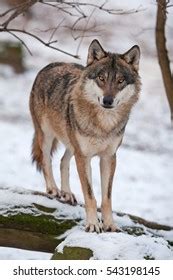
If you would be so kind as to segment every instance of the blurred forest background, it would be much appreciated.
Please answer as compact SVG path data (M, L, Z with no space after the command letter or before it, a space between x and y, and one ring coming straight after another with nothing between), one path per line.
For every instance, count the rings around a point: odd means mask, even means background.
M18 125L30 125L32 136L32 127L28 107L28 98L31 87L37 72L48 63L55 61L72 61L85 64L87 53L87 48L93 38L98 38L105 49L115 52L124 52L136 43L140 46L142 55L140 67L141 78L143 84L141 98L132 115L131 121L127 129L126 136L123 143L125 148L132 149L145 153L150 152L151 159L147 167L150 172L144 170L144 166L141 162L142 171L136 170L138 164L133 161L131 175L127 175L132 179L131 185L138 185L138 179L143 176L154 182L150 191L147 182L147 193L152 193L159 197L159 191L171 183L172 173L172 158L166 158L163 164L156 160L156 164L152 163L152 153L160 157L171 156L172 152L172 133L170 115L172 119L173 103L173 90L172 65L173 50L172 45L173 27L172 23L173 3L165 0L151 1L125 1L73 1L47 1L25 0L1 0L0 7L0 71L1 75L0 102L0 120L5 130L1 140L4 139L4 145L2 153L4 156L1 165L1 184L22 186L24 181L31 187L42 184L38 181L28 179L30 172L35 175L31 178L37 177L30 168L30 147L29 143L30 137L22 143L17 141L23 136L17 132ZM23 160L28 165L23 172L24 180L17 174ZM16 132L14 138L9 135L13 130L6 128L11 124ZM128 177L126 184L121 173L117 180L123 180L121 185L129 185ZM170 186L163 194L170 197L169 191L173 192ZM24 151L28 151L26 158L19 158ZM132 189L128 188L129 198ZM152 166L153 172L150 171L150 163ZM10 164L11 156L14 162ZM142 184L146 181L142 179Z
M140 99L133 111L128 124L122 146L118 153L118 165L113 193L113 210L131 213L158 222L173 226L173 160L173 76L172 72L173 54L172 40L173 36L173 1L159 0L106 1L70 0L53 1L21 0L0 0L0 137L1 141L0 150L1 157L0 166L0 187L20 188L44 191L44 183L42 178L31 164L30 153L33 131L28 105L29 96L32 85L38 71L47 64L57 61L75 62L85 65L88 45L96 37L105 49L114 52L123 53L137 43L140 47L141 51L140 74L142 82L142 90ZM71 178L73 192L77 194L78 201L83 202L82 194L79 187L74 187L80 184L78 180L74 161L73 160ZM93 159L95 194L100 204L100 182L98 176L98 159ZM61 147L53 162L54 171L56 180L60 180L57 163L63 153L63 147ZM8 199L2 189L2 206Z
M2 3L9 5L0 15L2 20L1 25L0 32L5 32L16 38L20 43L12 47L9 42L1 42L1 45L5 52L1 51L1 63L11 64L18 73L24 71L24 66L22 60L22 47L26 48L28 52L32 55L32 52L27 44L20 34L24 34L38 41L45 46L71 56L75 58L79 58L79 49L83 41L87 37L91 37L95 35L103 37L103 32L99 29L99 25L102 29L103 24L100 20L96 20L101 16L97 13L106 13L109 15L125 15L142 12L142 6L138 5L138 7L134 8L123 9L122 7L116 8L114 2L114 6L107 6L113 3L113 2L106 0L105 2L97 1L93 3L86 1L64 1L20 0L1 0ZM161 69L163 81L170 109L171 116L171 120L173 123L173 79L172 75L169 55L166 44L167 40L166 27L167 18L173 5L170 0L156 0L155 3L157 11L156 17L155 30L156 46L158 59ZM60 42L56 39L65 34L70 38L78 42L76 53L68 52L62 47L58 47L54 44ZM53 21L44 22L47 28L45 30L41 30L41 26L43 26L43 18L41 14L34 14L33 11L35 5L40 5L39 10L47 13L48 7L53 8L52 13L56 12L56 16L52 16ZM33 30L28 30L28 26L34 21L34 17L37 21L36 25ZM16 23L16 19L20 18L23 15L23 20ZM44 39L49 36L48 40ZM15 20L15 27L13 24ZM116 3L117 6L118 1Z

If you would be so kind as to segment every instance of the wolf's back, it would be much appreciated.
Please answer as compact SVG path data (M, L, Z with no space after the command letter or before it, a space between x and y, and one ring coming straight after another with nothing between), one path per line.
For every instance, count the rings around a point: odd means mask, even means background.
M47 106L52 108L57 107L62 107L65 100L72 90L75 85L79 79L84 67L81 65L73 63L60 63L52 63L43 68L38 74L36 78L31 92L31 105L35 105L33 103L38 106L42 105Z

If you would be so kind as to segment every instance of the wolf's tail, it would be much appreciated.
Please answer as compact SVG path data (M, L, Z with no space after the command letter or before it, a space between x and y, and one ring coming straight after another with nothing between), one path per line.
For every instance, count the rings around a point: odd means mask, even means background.
M36 165L38 171L42 171L43 167L43 153L41 148L42 144L42 136L37 133L39 132L35 132L35 134L33 138L32 147L32 162L37 164Z
M30 100L30 110L34 127L35 129L35 133L33 138L32 147L32 153L31 151L32 161L34 163L36 163L36 166L39 171L42 171L43 167L43 154L42 150L43 138L43 133L38 120L35 113L34 106L34 94L33 90L31 93Z

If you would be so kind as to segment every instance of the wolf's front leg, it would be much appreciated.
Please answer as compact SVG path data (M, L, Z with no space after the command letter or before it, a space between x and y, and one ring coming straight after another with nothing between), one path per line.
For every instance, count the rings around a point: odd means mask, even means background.
M102 211L103 227L104 231L117 231L117 228L113 220L112 211L112 203L111 199L112 191L112 187L113 179L115 171L116 165L116 155L111 156L105 155L100 158L100 166L101 180L102 196L101 213Z
M76 163L82 187L85 202L86 216L86 231L91 232L97 231L95 232L101 232L101 225L99 222L97 215L97 208L96 201L94 196L92 186L91 171L90 160L92 160L88 157L83 156L82 154L76 153L75 156Z

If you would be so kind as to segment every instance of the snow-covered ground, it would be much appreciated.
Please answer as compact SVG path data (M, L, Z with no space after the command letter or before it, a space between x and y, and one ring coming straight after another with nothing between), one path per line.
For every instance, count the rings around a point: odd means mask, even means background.
M16 259L21 260L40 260L40 252L39 252L24 250L13 248L0 247L0 260L12 260ZM41 259L44 260L50 260L52 254L46 253L41 253Z
M93 253L92 259L106 260L111 259L144 259L144 258L160 260L161 259L173 259L173 249L170 245L173 241L173 229L168 231L164 230L150 229L152 228L136 223L127 215L120 215L113 212L114 219L119 227L123 231L119 233L103 233L99 234L95 233L86 233L84 230L85 211L83 206L78 205L75 207L58 202L56 199L51 200L44 196L39 194L35 195L32 190L27 190L18 187L16 188L0 187L0 215L6 215L10 212L11 215L18 213L19 209L23 213L33 215L33 214L38 215L42 214L46 215L46 207L43 211L40 206L39 208L33 205L43 205L53 211L47 213L57 219L74 219L79 221L76 226L56 238L65 240L59 244L57 248L58 252L62 253L65 246L76 247L85 247L90 249ZM0 258L16 259L22 259L22 250L13 250L1 248L0 253ZM40 254L40 259L50 259L53 254L24 251L23 258L32 259L38 259ZM101 218L101 213L98 211L98 217ZM130 228L131 235L129 232Z
M123 143L118 152L118 165L114 182L113 195L113 210L131 213L158 222L165 224L173 225L173 190L172 186L173 178L173 131L170 125L168 105L166 99L159 67L157 61L154 40L155 7L151 1L132 1L133 7L140 6L141 2L146 9L139 14L124 16L118 16L106 26L109 35L107 40L105 34L99 39L104 47L112 51L117 51L124 52L134 44L141 45L142 55L140 66L140 73L143 85L140 99L133 111L127 127ZM32 45L34 57L30 57L26 52L26 60L28 71L21 75L14 74L12 70L6 66L0 66L0 137L1 141L0 150L1 159L0 164L0 186L20 187L28 189L40 190L44 191L44 181L40 174L36 172L35 167L31 165L30 155L30 151L33 133L33 128L29 112L28 105L29 94L37 72L44 66L53 61L74 61L73 59L47 49L36 43ZM71 161L71 188L76 195L79 202L83 202L83 198L74 160ZM92 162L94 190L98 203L98 207L100 204L100 184L98 162L96 157ZM54 173L57 182L60 184L60 177L58 165L59 160L63 153L63 146L60 147L53 161ZM82 60L81 63L85 63L87 52L87 47L92 38L86 38L82 46L81 53ZM110 245L120 243L113 235L109 234L103 238L108 241ZM0 258L10 258L9 253L7 249L2 248L0 251ZM87 234L79 230L77 234L84 240ZM32 257L24 253L23 259ZM100 242L103 237L95 237ZM124 258L128 258L128 254L124 253ZM120 234L119 239L124 238ZM115 25L118 28L111 28ZM71 49L67 43L67 48ZM44 256L40 254L40 259ZM135 246L132 240L132 246ZM13 259L15 255L11 255Z

